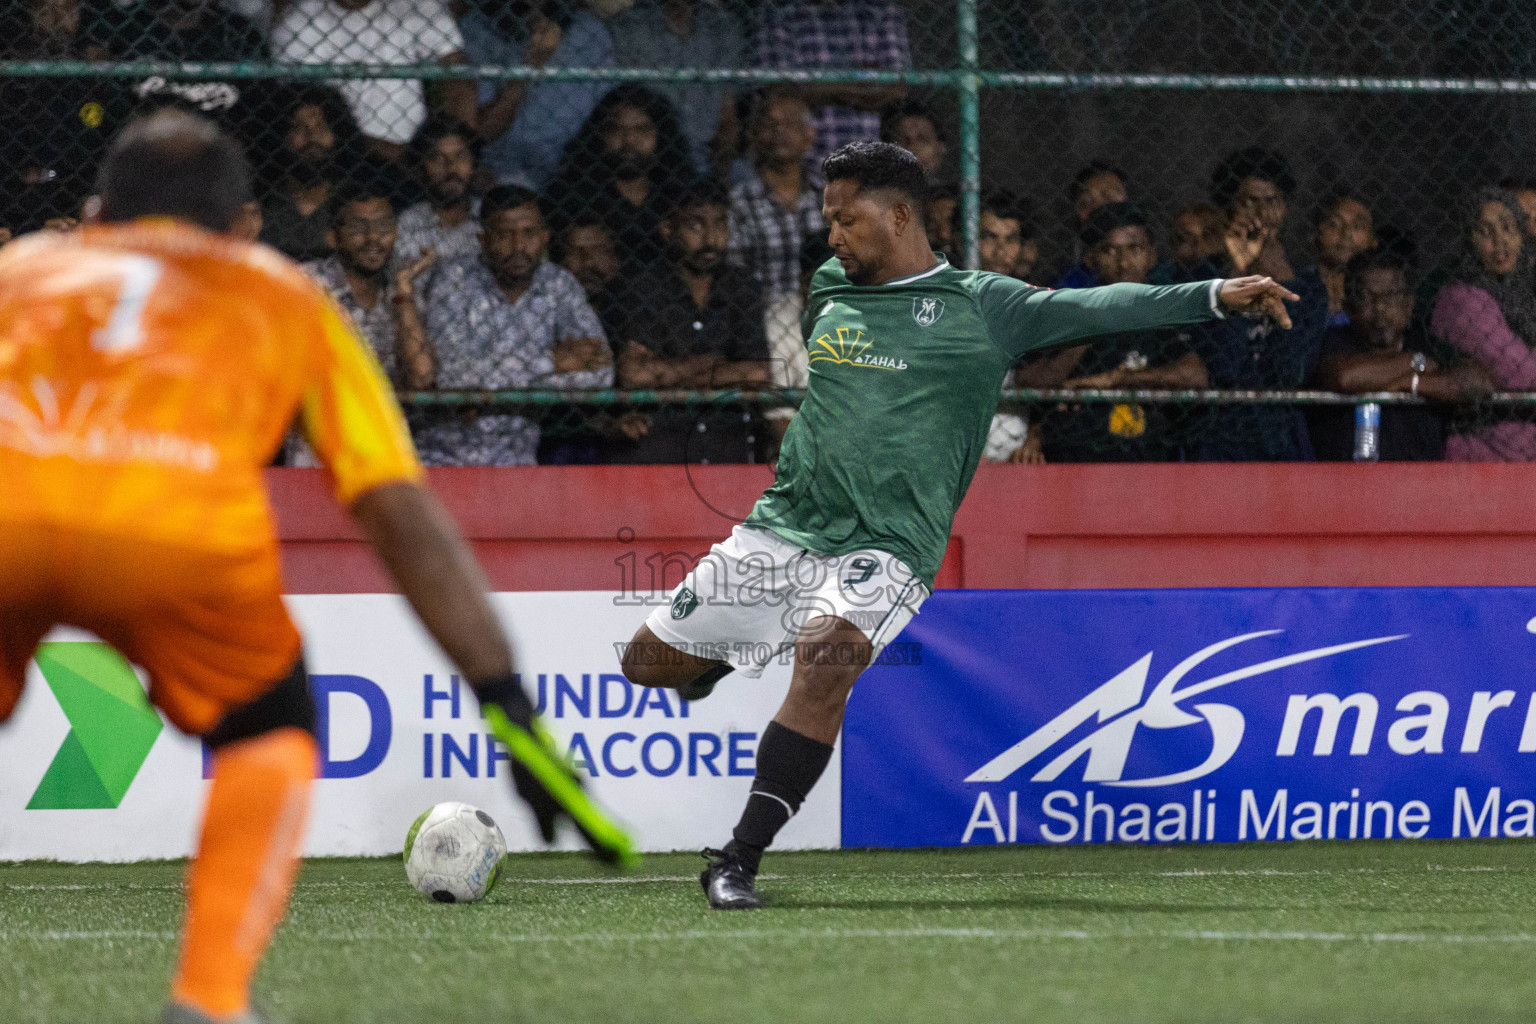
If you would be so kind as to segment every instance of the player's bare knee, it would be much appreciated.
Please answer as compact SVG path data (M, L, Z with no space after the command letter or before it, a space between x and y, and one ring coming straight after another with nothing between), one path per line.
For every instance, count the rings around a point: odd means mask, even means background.
M657 638L647 627L642 625L625 649L621 658L621 671L632 684L652 688L675 688L690 681L697 673L683 663L689 656Z
M316 712L302 656L296 662L289 674L259 698L228 712L213 729L203 737L210 748L217 749L231 743L260 736L283 728L296 727L317 737Z
M618 662L625 678L635 685L663 689L674 689L687 685L721 664L678 649L659 638L644 624L624 648L624 654Z
M621 670L626 679L634 685L645 687L663 687L671 684L661 667L650 663L646 653L640 650L641 644L631 643L626 650L621 662Z

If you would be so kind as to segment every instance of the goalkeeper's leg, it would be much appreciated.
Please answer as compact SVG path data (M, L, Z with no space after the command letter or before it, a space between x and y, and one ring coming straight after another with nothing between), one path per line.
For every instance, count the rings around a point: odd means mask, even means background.
M251 979L287 906L307 816L309 792L319 759L314 733L314 711L301 661L287 678L265 696L228 714L205 738L214 749L214 770L197 855L189 870L187 915L172 1001L215 1020L233 1018L247 1010Z

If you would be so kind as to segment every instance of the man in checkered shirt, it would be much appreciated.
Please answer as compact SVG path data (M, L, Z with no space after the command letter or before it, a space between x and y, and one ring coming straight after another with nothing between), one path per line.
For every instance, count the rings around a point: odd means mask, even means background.
M567 388L612 387L613 361L604 331L573 275L545 259L549 238L536 193L519 186L496 186L482 200L482 254L447 263L433 276L426 301L426 327L436 373L432 385L438 388L488 390L534 387ZM424 465L528 465L536 463L540 432L538 424L518 415L438 413L415 431L419 455Z
M749 127L749 140L753 157L753 174L731 188L729 212L730 238L727 255L730 262L751 272L761 287L766 301L799 290L799 250L806 236L826 227L821 212L821 182L812 175L804 163L815 141L816 127L806 103L788 87L768 87L754 96Z
M762 3L757 29L757 64L764 68L799 70L846 68L897 71L910 70L911 61L906 28L899 5L892 0L793 0ZM812 108L819 131L813 157L817 167L824 157L848 142L879 139L880 121L879 110L905 96L903 86L815 85L802 92Z

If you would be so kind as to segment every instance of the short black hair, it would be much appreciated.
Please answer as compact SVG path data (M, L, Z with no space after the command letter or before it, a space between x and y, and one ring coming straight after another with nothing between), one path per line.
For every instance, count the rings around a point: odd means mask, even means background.
M1009 189L997 189L985 193L981 200L981 212L990 213L997 218L1005 220L1012 219L1018 222L1021 240L1028 240L1036 237L1037 229L1032 204Z
M1319 227L1343 205L1348 202L1354 202L1359 204L1372 214L1374 221L1374 214L1369 203L1358 194L1350 190L1341 188L1331 191L1314 210L1311 222L1314 229Z
M343 181L333 190L327 205L331 224L334 226L341 217L342 212L348 205L376 200L383 200L389 204L392 212L399 213L392 190L381 181L362 178L351 178Z
M481 140L475 131L459 119L445 112L437 111L431 113L417 130L408 144L411 161L417 168L430 157L436 144L444 138L457 137L463 141L478 164L481 151Z
M822 164L823 179L829 184L840 179L855 182L860 191L895 191L908 200L920 218L931 186L926 172L915 156L905 149L892 143L862 140L844 145L826 158Z
M1402 273L1409 291L1413 289L1408 262L1397 248L1379 247L1356 254L1344 267L1344 283L1346 308L1352 306L1358 301L1361 280L1366 272L1373 270L1390 270Z
M1249 178L1257 178L1274 184L1288 198L1296 189L1297 183L1287 160L1279 152L1259 147L1249 147L1228 154L1213 170L1211 184L1211 200L1223 210L1230 210L1243 181Z
M338 147L348 144L360 133L355 116L342 93L335 87L316 82L283 84L276 101L282 111L278 128L283 133L287 132L300 109L311 106L320 110L323 119L336 137Z
M561 225L559 234L563 235L573 230L589 228L600 228L612 235L614 234L613 227L601 211L593 207L587 207L574 214Z
M1498 182L1498 187L1512 192L1527 191L1536 191L1536 179L1526 178L1506 177Z
M569 234L573 230L595 228L600 229L607 233L611 241L616 243L617 239L612 226L599 211L589 207L578 212L568 219L561 222L558 230L552 232L550 258L557 263L563 262L569 250L567 242Z
M118 222L146 216L178 217L214 231L227 231L252 194L249 170L240 147L209 119L182 111L167 109L133 121L115 138L101 168L98 180L102 221Z
M1143 205L1132 202L1117 202L1103 205L1092 212L1080 231L1080 239L1085 247L1091 249L1103 242L1113 231L1128 227L1140 227L1147 231L1150 238L1150 215Z
M1128 182L1128 176L1123 170L1101 159L1094 159L1077 171L1067 189L1067 196L1069 203L1075 206L1090 179L1106 174L1114 176L1124 185Z
M927 120L932 124L939 139L943 142L945 135L939 119L931 105L921 100L908 99L886 107L881 113L880 132L880 140L887 142L894 142L897 127L902 120L913 117Z
M494 214L533 205L544 220L544 213L539 195L532 190L518 185L498 185L487 191L481 202L480 220L483 224Z
M688 186L672 196L670 202L666 204L665 216L670 217L675 216L685 210L708 206L717 206L725 209L729 209L729 195L723 186L713 178L705 176L698 179Z

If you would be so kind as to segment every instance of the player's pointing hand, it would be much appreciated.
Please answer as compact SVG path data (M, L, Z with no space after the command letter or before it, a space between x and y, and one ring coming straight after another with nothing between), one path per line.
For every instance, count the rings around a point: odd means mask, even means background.
M1218 297L1225 308L1238 312L1264 313L1276 320L1283 329L1288 330L1293 326L1283 301L1299 301L1299 296L1266 276L1250 276L1225 280Z

